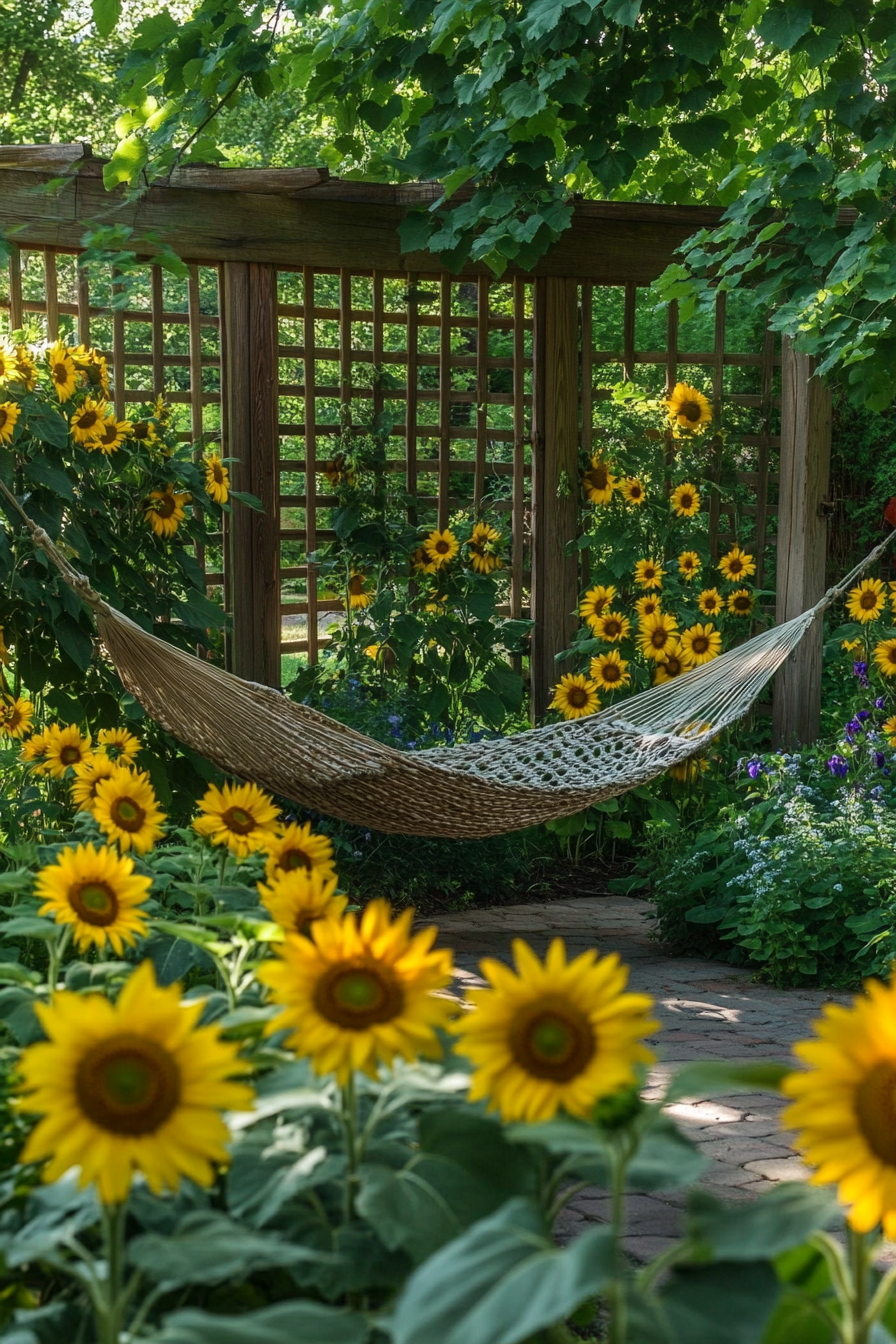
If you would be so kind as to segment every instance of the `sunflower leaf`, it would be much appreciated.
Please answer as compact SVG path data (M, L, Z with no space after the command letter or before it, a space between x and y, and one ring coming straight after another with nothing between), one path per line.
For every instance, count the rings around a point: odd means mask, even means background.
M244 1344L251 1340L253 1344L295 1344L300 1340L305 1344L363 1344L368 1337L368 1325L363 1317L344 1310L313 1302L292 1301L285 1302L237 1316L220 1316L196 1309L181 1310L168 1317L160 1334L154 1335L155 1344Z

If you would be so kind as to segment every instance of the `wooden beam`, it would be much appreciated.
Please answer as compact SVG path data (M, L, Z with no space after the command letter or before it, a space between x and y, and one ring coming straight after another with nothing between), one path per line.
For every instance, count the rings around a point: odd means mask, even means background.
M823 505L829 486L832 412L830 392L813 372L814 366L809 356L795 354L790 340L783 342L780 471L778 519L776 621L789 620L816 602L825 590L827 520ZM773 703L773 735L776 748L811 744L819 734L823 629L820 620L808 632L775 677Z
M577 557L566 553L566 544L575 538L577 517L579 389L578 384L578 297L576 280L550 277L537 280L534 291L531 616L534 623L530 658L533 719L537 722L545 715L560 669L554 656L570 645L574 631L578 591Z
M235 674L267 685L280 686L280 609L278 483L277 359L276 268L255 263L229 263L224 266L223 301L227 339L224 355L222 392L227 404L227 454L237 459L233 464L233 490L254 494L262 503L261 513L234 500L229 529L233 667Z
M408 192L387 184L326 184L292 192L155 185L136 200L128 200L122 191L106 192L95 160L86 160L83 169L51 192L46 185L59 177L52 171L0 167L0 231L16 225L19 246L48 246L77 252L88 225L113 222L133 228L138 241L150 234L171 246L187 262L253 261L298 268L306 265L367 271L440 273L439 259L427 252L402 253L398 232ZM683 241L700 227L713 227L721 212L710 208L584 202L575 206L572 226L534 270L535 275L575 276L603 283L649 284L664 270ZM468 264L461 275L491 274L483 263ZM146 255L152 255L153 244L145 243Z

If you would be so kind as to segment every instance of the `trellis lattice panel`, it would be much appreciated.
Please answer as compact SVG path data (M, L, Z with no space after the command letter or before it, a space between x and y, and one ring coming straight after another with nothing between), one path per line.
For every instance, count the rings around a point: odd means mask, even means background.
M129 279L125 307L113 302L121 284L111 266L92 264L88 269L78 265L78 253L48 248L12 248L7 274L0 281L0 331L24 331L30 341L62 340L96 347L108 361L115 414L121 419L160 396L172 407L172 418L179 440L199 445L220 439L222 432L219 266L189 265L187 278L179 277L148 263ZM212 546L203 557L208 587L213 590L225 587L225 546L222 534L212 534Z
M506 519L513 543L501 611L516 618L525 612L528 586L528 513L531 473L532 337L532 285L525 280L458 279L443 274L334 270L307 267L278 273L280 552L282 654L316 660L327 638L326 628L343 608L342 598L308 563L307 556L333 538L327 513L338 502L323 468L357 436L381 426L386 445L386 470L409 495L408 519L419 527L447 526L457 511L483 508Z

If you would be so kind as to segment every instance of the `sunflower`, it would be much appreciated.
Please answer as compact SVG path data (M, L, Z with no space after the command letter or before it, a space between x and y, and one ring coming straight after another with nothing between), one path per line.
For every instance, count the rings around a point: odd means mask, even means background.
M107 359L94 348L89 348L82 343L71 352L72 358L78 369L85 374L89 385L96 390L101 391L108 397L110 392Z
M20 344L17 348L17 359L14 380L22 384L27 391L33 391L36 385L38 370L29 350L26 346Z
M470 556L471 567L478 573L487 574L498 568L503 567L503 562L496 552L502 538L500 532L492 526L484 522L479 522L474 525L471 536L466 543Z
M841 649L850 653L862 647L862 639L855 639L851 640L847 639L842 641L841 645Z
M11 660L9 649L7 647L4 636L4 627L0 624L0 663L4 666L10 666Z
M882 726L882 730L888 737L888 742L891 747L896 747L896 715L893 715L885 721Z
M133 860L109 847L80 844L62 850L55 862L41 869L36 876L35 896L44 902L39 911L40 915L52 914L58 924L74 924L75 943L80 952L92 946L102 948L109 942L117 956L121 956L125 944L131 946L146 933L146 913L138 908L147 900L152 884L152 878L135 874Z
M434 574L438 569L440 565L429 559L422 545L414 550L410 557L411 571L417 573Z
M144 515L155 533L161 538L166 539L174 535L185 516L184 504L191 498L188 493L175 493L172 484L167 484L164 490L151 492L149 497L150 503L144 507Z
M79 374L69 349L62 342L57 341L49 351L47 355L50 377L60 403L69 400L77 388L79 380Z
M146 447L151 447L160 441L153 420L142 420L131 423L130 432L135 441Z
M640 621L655 614L661 610L661 597L657 594L648 595L636 600L634 604L634 608Z
M741 582L746 578L756 573L756 566L752 555L743 551L736 543L727 554L720 559L718 567L726 580L733 583Z
M148 852L165 833L162 824L166 816L159 808L155 794L147 775L133 770L125 765L118 765L109 778L100 780L96 786L93 814L102 831L124 851L133 848L139 855Z
M878 617L884 608L885 602L884 585L880 579L866 579L849 592L847 602L847 611L852 618L864 624Z
M327 879L335 873L334 851L332 842L328 836L314 832L310 823L302 824L292 823L265 842L264 847L267 854L265 871L268 882L272 882L281 875L295 871L318 871Z
M681 632L681 644L686 656L697 666L701 665L718 657L721 651L722 638L720 632L709 623L703 624L697 623Z
M896 985L892 974L889 983L867 979L863 996L854 998L851 1006L825 1004L822 1017L814 1023L815 1038L795 1044L794 1053L807 1068L786 1076L781 1089L793 1100L781 1118L784 1124L798 1131L797 1144L808 1164L814 1168L812 1183L837 1185L838 1200L848 1208L847 1221L856 1232L867 1233L882 1223L885 1237L896 1237L896 1130L893 1120L896 1097Z
M637 585L644 589L650 589L661 588L664 571L661 565L652 559L643 559L636 562L634 580Z
M642 481L637 477L626 477L618 484L626 503L639 506L644 502L645 496L645 490Z
M678 565L679 571L685 582L690 582L695 578L699 571L702 563L698 554L694 551L685 551L678 556Z
M5 382L16 378L18 367L18 355L15 347L8 339L4 338L0 341L0 381Z
M0 733L5 736L18 739L23 739L31 733L31 723L34 711L33 703L27 699L11 697L0 705Z
M366 587L368 581L366 574L360 571L352 570L347 587L347 596L343 600L343 605L352 609L366 609L374 600L375 594Z
M113 414L104 419L95 438L88 446L94 450L109 455L118 450L130 434L132 427L129 420L119 421Z
M617 486L617 481L610 471L609 465L596 454L591 460L591 466L583 473L582 482L584 491L587 498L591 503L602 505L608 504L611 500L614 491Z
M890 678L896 676L896 637L878 642L873 651L873 658L884 676Z
M213 452L205 460L205 479L207 492L214 501L220 505L227 503L230 487L228 470L223 464L220 457L217 453Z
M309 1057L318 1074L334 1073L341 1084L346 1084L355 1069L376 1077L378 1064L389 1065L397 1055L412 1061L418 1054L438 1054L440 1049L435 1029L446 1025L455 1005L434 993L450 983L452 968L451 952L431 949L438 930L433 927L411 934L414 911L406 909L392 922L388 902L376 898L367 905L359 921L352 912L340 920L331 917L314 921L308 938L291 933L277 950L279 960L263 963L257 977L271 988L273 1001L284 1009L266 1028L270 1033L289 1028L288 1043L298 1054Z
M687 482L678 486L673 492L670 499L670 506L677 517L692 517L699 511L701 502L699 491L691 483Z
M700 775L708 770L709 764L705 757L700 755L694 755L669 767L667 773L678 782L689 783L695 781Z
M92 756L74 767L74 777L71 787L71 797L78 811L92 812L96 799L96 790L101 780L110 778L118 767L105 753L99 751Z
M50 730L47 728L35 733L22 744L20 755L20 761L32 767L34 773L38 775L44 775L49 773L46 761L50 740Z
M617 642L627 637L630 630L630 620L619 612L610 610L591 625L596 636L611 643Z
M708 399L703 393L686 383L678 382L665 403L669 419L676 428L702 432L702 427L712 421L712 410Z
M597 1101L634 1083L636 1065L652 1063L654 1056L641 1040L659 1026L649 1015L654 1003L649 996L625 992L629 972L615 953L601 959L592 948L568 963L563 939L553 939L543 964L522 939L512 941L515 969L488 957L479 966L490 988L468 990L466 999L474 1006L452 1026L460 1039L457 1050L473 1063L469 1100L488 1099L489 1109L498 1110L505 1121L550 1121L561 1108L574 1116L588 1117Z
M103 431L108 408L105 402L94 400L88 396L81 407L73 414L70 424L70 429L72 437L76 443L85 446L91 446Z
M69 725L61 729L58 724L52 724L46 731L47 743L44 759L44 772L56 778L63 778L68 768L76 766L91 756L92 750L90 738L83 736L77 725Z
M738 617L749 617L753 611L755 596L748 589L742 588L730 594L727 599L727 609L729 613Z
M122 727L100 730L97 736L98 746L104 750L107 756L122 763L130 763L143 747L140 740L126 728Z
M668 646L664 659L656 661L656 669L654 679L655 686L674 679L690 670L693 666L693 662L688 657L680 642L676 640Z
M8 444L11 440L17 422L21 413L21 409L15 402L6 402L0 404L0 443Z
M607 586L597 585L586 592L579 605L579 615L593 626L603 613L605 608L610 605L616 595L616 588L612 585Z
M347 465L346 456L340 453L334 459L320 463L320 470L326 477L330 484L337 487L343 483L353 487L357 484L357 473Z
M347 896L336 895L337 877L319 869L279 872L269 886L258 882L258 889L262 903L274 921L286 931L307 936L312 921L323 918L341 919L348 902Z
M572 720L590 715L600 708L600 703L595 682L583 674L569 674L562 677L554 689L554 695L549 707L560 711L565 719Z
M591 659L590 668L590 678L600 687L610 692L630 683L630 675L626 670L629 662L622 659L618 650L613 650L603 653Z
M153 405L153 417L163 425L167 425L171 418L172 407L171 403L166 401L163 393L159 393Z
M221 788L212 784L198 805L204 814L193 821L193 828L213 844L226 844L238 858L245 858L249 853L268 848L278 837L277 824L279 812L271 797L256 785L247 783L239 785L226 784Z
M718 589L714 587L702 591L698 598L698 606L702 614L706 616L716 616L724 609L724 599Z
M423 549L429 560L435 564L436 568L441 568L449 564L459 553L460 544L455 534L448 529L441 531L436 529L429 533L423 543Z
M677 622L671 614L657 612L653 616L645 617L638 630L638 641L643 656L656 661L665 661L670 646L678 642L677 633Z
M238 1058L238 1043L221 1040L217 1026L197 1026L205 1005L201 999L183 1005L180 986L158 987L151 961L144 961L131 975L114 1005L102 994L59 991L49 1005L37 1004L36 1011L47 1039L27 1047L19 1059L21 1110L42 1116L26 1143L20 1160L28 1164L50 1158L43 1177L52 1183L73 1167L80 1167L80 1186L95 1182L104 1204L124 1204L135 1172L142 1172L153 1193L177 1189L182 1175L205 1187L213 1183L216 1165L228 1162L229 1132L219 1111L252 1108L253 1088L231 1079L251 1067Z

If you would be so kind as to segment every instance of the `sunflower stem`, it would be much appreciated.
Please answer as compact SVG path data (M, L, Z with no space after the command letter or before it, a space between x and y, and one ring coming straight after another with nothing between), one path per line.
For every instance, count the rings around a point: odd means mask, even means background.
M357 1097L355 1085L354 1074L350 1073L347 1082L341 1086L341 1116L344 1134L347 1166L344 1189L344 1223L351 1223L354 1218L354 1204L357 1180L358 1152L357 1138L358 1132Z
M48 943L48 982L49 994L51 998L56 991L61 962L70 942L73 930L73 925L65 925L62 929L57 938Z
M125 1220L125 1205L119 1204L103 1205L102 1220L103 1236L106 1265L106 1299L102 1316L98 1314L97 1325L98 1339L104 1344L118 1344L123 1324L123 1316L126 1303L122 1293L122 1282L125 1254L124 1238Z
M866 1308L865 1317L866 1326L869 1330L873 1324L883 1312L896 1282L896 1266L889 1269L879 1283Z
M850 1305L851 1327L847 1336L848 1344L868 1344L869 1334L869 1324L866 1313L869 1282L869 1268L866 1236L847 1226L847 1240L852 1282L852 1293Z
M617 1141L611 1144L612 1164L612 1211L611 1226L613 1237L614 1273L608 1296L608 1303L610 1315L607 1337L608 1344L624 1344L626 1336L625 1265L621 1244L624 1228L625 1206L625 1182L628 1163L632 1151L631 1147L617 1136Z

